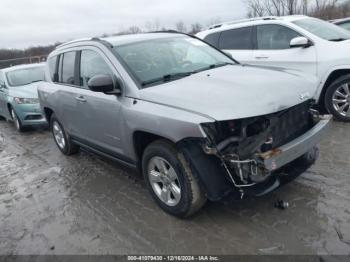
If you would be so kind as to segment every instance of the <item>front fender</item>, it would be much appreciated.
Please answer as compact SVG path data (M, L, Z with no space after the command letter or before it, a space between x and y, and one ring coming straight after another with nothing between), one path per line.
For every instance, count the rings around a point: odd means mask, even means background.
M202 142L197 139L186 139L179 142L177 145L179 149L183 154L191 169L194 175L197 179L201 188L205 193L207 198L212 201L218 201L236 191L236 194L238 191L233 186L226 175L226 172L219 158L213 155L205 154L200 144Z
M189 112L179 109L141 100L135 100L131 101L130 100L128 105L124 107L122 112L124 121L124 139L125 147L128 151L128 155L134 159L136 159L136 154L133 149L130 149L129 145L133 144L133 134L137 131L142 131L166 138L174 143L176 143L186 138L205 138L206 136L200 125L202 123L209 122L213 122L214 120Z

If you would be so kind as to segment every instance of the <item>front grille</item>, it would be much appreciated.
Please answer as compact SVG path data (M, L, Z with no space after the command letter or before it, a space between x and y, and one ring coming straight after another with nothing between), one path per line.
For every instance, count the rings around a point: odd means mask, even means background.
M303 103L288 109L275 114L274 115L278 117L277 123L273 126L271 131L271 135L273 139L273 147L275 148L287 143L293 140L301 135L311 128L311 119L309 111L310 109L310 105L309 101Z

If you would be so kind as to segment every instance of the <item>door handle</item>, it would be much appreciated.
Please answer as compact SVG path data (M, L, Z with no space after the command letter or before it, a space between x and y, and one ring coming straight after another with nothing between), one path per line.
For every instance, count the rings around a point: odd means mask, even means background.
M77 101L82 102L86 102L86 98L85 100L84 96L79 96L75 98Z
M254 58L259 59L268 59L269 57L270 56L263 55L259 55Z

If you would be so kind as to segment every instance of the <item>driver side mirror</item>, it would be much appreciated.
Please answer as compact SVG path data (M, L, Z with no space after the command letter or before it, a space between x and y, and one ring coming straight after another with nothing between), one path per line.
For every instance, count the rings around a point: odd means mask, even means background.
M102 75L97 75L92 77L88 82L88 87L91 91L96 92L101 92L107 94L120 94L121 92L120 85L116 81L117 85L116 86L112 76L108 75L104 75L100 74Z
M296 48L300 47L305 48L312 46L312 44L310 40L305 37L296 37L292 39L290 43L290 47L292 48Z

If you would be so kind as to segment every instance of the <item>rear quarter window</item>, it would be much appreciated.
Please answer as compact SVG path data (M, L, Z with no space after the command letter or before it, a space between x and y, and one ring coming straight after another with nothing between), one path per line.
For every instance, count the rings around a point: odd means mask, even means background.
M220 32L216 32L218 33L213 33L206 36L203 40L208 43L212 45L213 46L218 48L219 46L219 44Z
M5 88L5 82L2 71L0 71L0 88Z
M50 77L53 82L57 82L58 81L57 66L57 60L58 56L54 56L54 57L49 58L48 63L50 75Z

